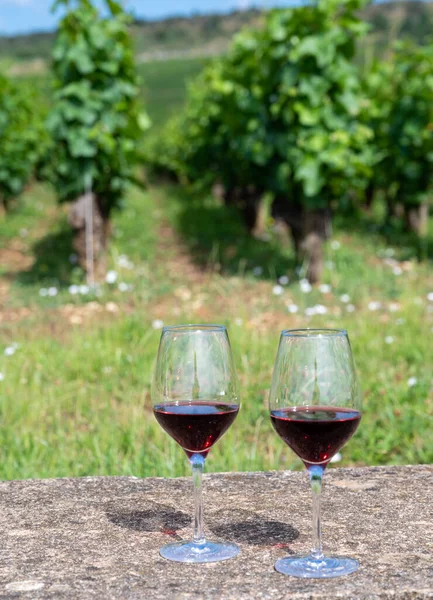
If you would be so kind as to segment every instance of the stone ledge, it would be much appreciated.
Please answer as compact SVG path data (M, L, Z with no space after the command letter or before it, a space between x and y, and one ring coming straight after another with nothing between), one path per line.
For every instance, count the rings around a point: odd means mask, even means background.
M372 599L433 600L433 465L407 467L380 467L356 469L330 469L326 475L323 498L323 524L325 551L354 556L360 560L361 569L349 577L324 581L299 580L278 574L273 569L274 561L289 552L304 553L310 546L310 499L306 474L295 472L211 474L205 477L205 522L210 536L234 541L242 547L240 557L226 562L204 565L185 565L168 562L158 555L159 547L172 539L190 537L192 502L190 479L131 478L125 477L14 481L0 483L0 599L25 598L106 599L177 599L270 600L293 598L299 600Z

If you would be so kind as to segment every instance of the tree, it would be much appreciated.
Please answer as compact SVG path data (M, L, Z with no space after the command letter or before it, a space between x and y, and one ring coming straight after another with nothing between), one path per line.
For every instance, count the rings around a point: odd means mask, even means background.
M60 202L73 202L69 220L76 231L74 243L81 265L86 268L85 237L85 197L83 193L87 186L92 186L94 257L100 257L105 249L110 227L110 217L113 209L120 207L130 182L134 180L135 167L140 158L138 148L143 132L150 124L139 103L139 91L132 46L128 31L129 18L124 12L120 3L114 0L105 0L108 16L103 18L90 0L57 0L54 9L63 4L68 10L66 16L62 19L53 53L53 69L55 81L54 107L49 116L48 127L54 143L51 159L50 178L55 187Z
M419 47L414 44L400 42L396 44L394 55L390 62L374 64L366 79L366 90L370 97L369 125L373 128L376 157L376 164L371 188L383 190L388 208L388 216L393 215L398 207L402 207L406 228L420 235L426 234L428 212L433 182L433 48L432 44Z
M44 150L47 140L44 130L44 109L39 97L30 87L13 83L0 74L0 206L7 210L12 200L19 196L33 175L37 161Z
M309 281L318 281L322 268L322 242L328 235L331 210L346 194L366 186L372 160L368 142L372 135L371 130L358 119L363 102L358 75L352 60L355 49L355 38L366 29L355 15L363 0L318 0L317 4L270 13L262 30L254 31L246 30L237 36L227 55L206 69L191 88L185 115L179 126L182 140L178 147L177 160L171 160L171 164L180 164L181 175L190 181L209 186L217 182L223 183L226 199L241 204L250 227L264 193L270 192L274 195L273 213L286 221L291 230L299 260L307 260Z

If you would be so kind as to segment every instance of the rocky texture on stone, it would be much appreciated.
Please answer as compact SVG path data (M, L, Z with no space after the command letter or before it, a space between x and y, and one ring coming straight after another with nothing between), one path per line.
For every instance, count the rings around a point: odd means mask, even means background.
M305 553L310 547L310 521L311 505L306 474L298 472L240 473L209 475L205 477L205 521L208 536L232 541L241 545L241 555L230 561L205 565L188 565L169 562L159 556L158 550L163 543L191 536L192 482L187 478L174 479L119 477L97 477L74 479L13 481L0 483L1 521L0 566L0 599L30 598L35 599L173 599L272 600L291 598L298 600L373 599L425 600L433 597L433 466L353 468L331 469L326 473L323 496L323 531L325 552L356 557L362 563L359 572L344 578L322 581L288 578L274 571L274 561L288 553Z

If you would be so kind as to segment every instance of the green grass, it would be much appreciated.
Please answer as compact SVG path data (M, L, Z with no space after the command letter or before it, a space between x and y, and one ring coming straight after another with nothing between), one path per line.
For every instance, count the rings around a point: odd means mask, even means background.
M0 248L4 247L7 242L13 238L19 236L26 237L31 230L37 226L38 221L46 216L47 205L52 203L52 197L46 187L38 186L33 186L31 193L24 193L23 196L12 205L10 211L7 215L0 214Z
M188 464L180 448L157 426L151 411L150 383L160 332L151 325L156 318L166 322L219 321L228 325L241 384L242 410L231 431L211 452L207 470L216 471L298 468L300 464L276 436L271 427L266 406L272 368L281 329L302 326L348 328L364 392L364 416L358 433L343 451L343 465L424 463L433 461L433 449L429 442L433 421L433 361L430 344L433 315L426 294L433 291L433 276L428 262L417 262L414 249L393 247L377 232L373 238L361 229L348 234L340 222L332 242L328 244L325 280L331 287L329 294L316 289L304 294L293 271L290 247L276 252L276 242L249 242L236 212L223 209L210 199L200 206L196 200L189 205L189 224L185 223L185 198L176 188L162 188L132 191L126 211L115 216L115 234L110 252L110 265L118 274L116 285L103 284L100 296L70 295L66 284L55 279L68 252L47 251L44 263L36 253L36 263L46 268L27 267L32 277L9 271L0 280L11 284L0 322L0 371L4 377L0 384L0 478L14 478L98 475L174 476L188 473ZM46 238L63 231L65 214L54 207L52 196L40 185L24 196L22 211L1 224L3 246L10 247L23 227L31 232L18 240L29 245L23 252L33 254ZM275 278L287 268L292 280L281 296L272 294ZM304 309L320 304L327 307L327 314L307 317ZM163 224L168 219L186 245L182 249ZM60 292L54 297L39 296L39 289L56 284ZM187 257L188 247L197 266L185 267L178 253ZM17 307L31 311L18 319L12 318ZM134 287L125 293L117 288L121 280ZM12 356L3 355L4 348L20 344ZM119 266L119 256L126 255L131 265ZM288 313L287 304L297 304L298 314ZM369 310L371 301L382 303L378 310ZM254 277L253 268L263 267L263 275ZM79 281L80 273L70 271L71 280ZM343 293L351 297L349 304L340 300ZM394 252L395 264L385 258ZM392 272L397 266L403 270L399 276ZM417 380L411 388L408 383L411 377ZM199 270L207 264L206 274Z

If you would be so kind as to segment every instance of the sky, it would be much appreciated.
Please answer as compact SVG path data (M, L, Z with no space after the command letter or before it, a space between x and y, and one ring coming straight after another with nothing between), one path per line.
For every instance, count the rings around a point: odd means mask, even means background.
M126 0L125 4L137 17L153 19L177 15L191 15L192 13L225 12L235 8L244 9L253 4L257 6L286 6L292 4L295 0L153 0ZM42 31L54 29L60 13L56 15L51 14L50 9L54 0L0 0L0 34L7 34L26 33L32 31Z

